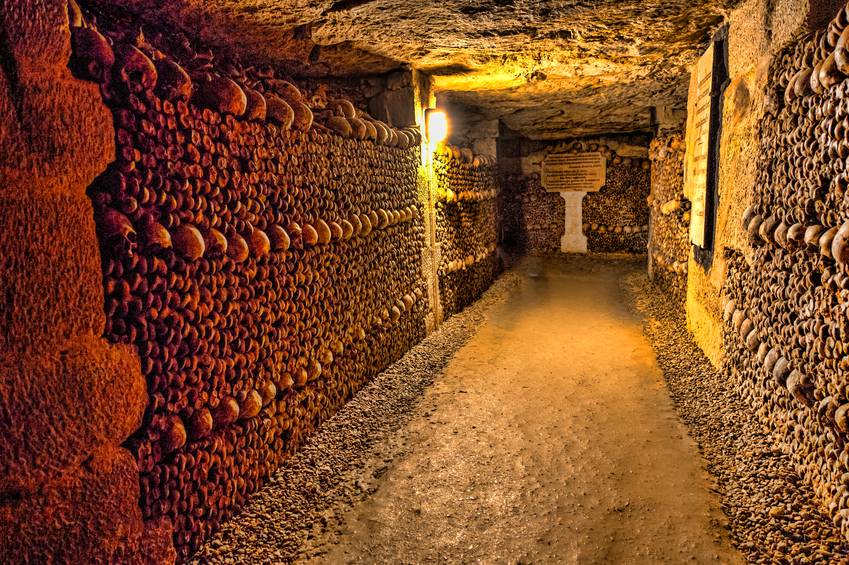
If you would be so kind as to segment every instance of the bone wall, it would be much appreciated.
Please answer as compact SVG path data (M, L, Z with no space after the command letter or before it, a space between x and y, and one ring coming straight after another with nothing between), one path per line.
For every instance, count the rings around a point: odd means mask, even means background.
M592 252L610 252L645 253L647 248L649 215L647 200L650 189L650 168L648 159L624 157L611 153L608 158L607 181L600 191L593 193L588 193L583 202L583 223L588 242L588 250Z
M618 136L614 137L551 143L531 142L527 140L512 143L519 148L502 143L502 148L517 156L505 161L508 170L503 170L505 188L502 198L504 240L522 251L534 255L556 254L560 252L561 240L565 230L565 203L559 193L546 191L541 184L540 173L543 159L550 152L603 152L607 161L607 183L599 192L587 194L583 201L583 229L588 241L588 250L592 252L616 252L645 253L648 237L649 209L646 201L650 190L650 164L648 158L648 141L642 136Z
M565 232L565 202L559 193L547 191L542 187L539 174L535 173L528 176L512 175L505 176L505 190L502 196L502 220L505 239L523 252L531 255L540 256L559 254L561 247L561 239Z
M801 37L826 27L843 2L839 0L748 0L729 15L728 56L730 83L724 93L719 153L718 209L716 214L715 247L710 268L705 269L691 259L689 263L686 306L688 327L700 347L717 367L722 366L724 354L723 333L723 291L726 269L725 250L730 249L745 253L747 248L747 235L739 220L744 210L751 204L758 179L760 145L759 138L760 123L765 119L768 103L767 93L772 88L769 70L775 57Z
M460 311L473 302L491 285L501 268L500 260L496 251L498 242L498 211L497 206L499 191L494 159L483 155L475 155L470 149L453 146L442 146L434 157L434 172L437 188L435 208L436 214L436 240L440 247L440 262L438 266L440 301L444 320Z
M689 235L690 203L684 195L684 143L680 132L672 133L666 132L659 135L653 140L650 148L651 170L651 191L648 198L651 220L650 238L648 243L649 265L649 273L653 281L668 290L683 307L686 296L688 259L690 250Z
M185 557L267 479L283 459L366 382L422 338L430 308L423 267L424 221L421 138L417 128L396 129L365 114L331 87L315 86L303 91L266 69L254 70L215 61L213 55L144 36L102 16L95 21L61 3L49 30L62 29L63 47L46 79L67 73L67 90L78 95L79 124L92 155L56 145L80 162L64 162L45 155L59 179L74 183L73 198L63 194L52 209L9 203L11 226L23 226L27 216L62 230L55 251L42 245L51 232L37 224L29 248L13 239L1 271L8 288L28 289L25 272L49 277L27 299L35 305L42 292L48 301L36 309L8 291L11 326L4 334L4 357L21 382L2 389L3 466L21 461L10 453L32 454L32 464L4 470L0 522L5 540L1 560L138 562L146 558L162 563ZM48 358L23 362L6 356L6 345L27 352L21 329L49 328L50 340L40 344ZM46 403L31 395L31 385L45 377ZM11 14L13 22L39 21L44 15L35 7L30 15ZM53 303L61 309L49 318L43 311ZM3 161L3 170L12 173L19 163ZM27 257L51 257L45 265ZM78 124L62 114L55 121ZM6 414L25 416L8 422Z
M111 342L136 345L150 396L142 427L128 443L141 470L141 507L145 519L171 518L177 550L184 556L237 508L312 431L371 378L423 337L426 304L420 261L424 232L417 197L418 145L402 132L403 144L355 138L364 121L352 116L330 115L322 126L293 125L270 116L236 117L219 104L220 100L172 100L135 74L126 82L110 101L115 116L118 159L92 188L102 245L107 318L105 334ZM272 100L271 87L265 87L265 100Z
M845 306L849 295L849 213L845 196L849 177L846 171L849 80L849 11L843 8L828 26L784 49L773 58L767 72L765 114L757 131L756 179L751 192L752 204L734 220L748 236L740 251L726 250L727 270L724 286L723 333L726 371L739 383L741 393L780 439L780 445L794 460L798 474L812 485L822 505L849 538L849 493L845 479L849 470L849 394L846 377L847 326Z

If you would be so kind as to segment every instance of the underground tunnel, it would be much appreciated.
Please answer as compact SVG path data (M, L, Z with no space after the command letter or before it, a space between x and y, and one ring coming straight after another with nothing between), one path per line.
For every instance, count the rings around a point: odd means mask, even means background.
M0 563L849 563L849 6L836 0L444 0L174 0L6 0L0 11Z

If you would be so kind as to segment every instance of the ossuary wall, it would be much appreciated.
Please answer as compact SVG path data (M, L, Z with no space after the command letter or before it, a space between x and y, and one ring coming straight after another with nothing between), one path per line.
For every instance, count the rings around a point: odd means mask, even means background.
M533 255L548 255L561 253L561 238L565 232L565 202L558 193L546 191L542 186L540 176L537 172L526 176L513 174L508 175L505 179L506 188L502 197L502 220L505 240L510 242L521 251Z
M606 161L606 184L596 193L587 193L582 202L582 229L587 238L587 247L590 252L613 252L646 253L649 227L649 208L647 201L650 189L650 163L648 159L647 140L641 136L618 137L573 140L556 143L533 142L528 140L515 141L510 149L517 154L510 170L504 172L505 187L501 198L504 240L524 252L533 255L546 255L560 253L562 238L565 232L566 205L559 192L548 192L541 184L542 164L546 156L553 153L601 152Z
M607 176L606 183L598 192L588 193L583 202L583 223L589 252L613 252L646 253L649 225L649 209L647 201L650 190L650 163L648 159L637 157L622 157L610 148L601 148L607 160ZM600 150L597 143L575 145L571 151Z
M498 239L498 206L499 186L494 163L489 157L474 154L470 149L446 145L435 152L433 172L436 180L435 225L435 237L440 249L440 261L438 267L440 298L443 318L448 318L476 300L492 283L502 267L497 251Z
M650 235L648 244L649 270L652 280L670 292L683 307L686 296L688 260L690 251L689 232L690 202L684 195L684 160L685 146L680 132L663 132L652 141L650 149L651 171L651 191L648 198L650 210Z
M315 92L310 97L269 70L258 72L216 64L211 57L194 53L177 57L124 30L99 30L83 21L71 28L75 54L72 67L78 75L98 83L114 119L116 158L89 188L101 249L106 320L104 335L112 343L134 345L147 386L147 405L141 426L125 444L135 456L140 474L140 505L146 522L169 521L178 555L184 557L244 502L323 420L330 416L366 382L424 337L427 296L422 270L423 212L420 196L421 137L415 129L394 129L356 109L350 101Z
M846 197L849 174L844 167L849 153L849 30L849 14L843 8L829 26L787 47L771 61L767 83L766 116L760 121L757 172L752 204L739 220L749 236L748 247L739 251L726 250L728 270L725 282L724 339L727 372L738 382L743 395L777 434L784 449L791 455L799 475L809 482L845 535L849 536L849 442L849 401L846 340L849 333L846 311L849 300L849 201Z

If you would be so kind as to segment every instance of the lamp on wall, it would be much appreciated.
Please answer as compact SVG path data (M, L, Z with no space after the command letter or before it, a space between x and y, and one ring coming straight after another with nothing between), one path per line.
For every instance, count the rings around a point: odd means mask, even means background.
M431 108L426 110L425 114L426 130L427 138L430 145L434 146L443 141L447 138L448 130L448 121L446 113L443 111Z

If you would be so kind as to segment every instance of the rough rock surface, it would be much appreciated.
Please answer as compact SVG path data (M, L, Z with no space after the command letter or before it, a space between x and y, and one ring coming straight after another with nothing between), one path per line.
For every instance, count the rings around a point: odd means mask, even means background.
M139 503L138 469L129 452L119 446L141 422L146 395L137 355L130 347L111 345L101 338L104 324L101 266L91 204L84 189L114 156L114 129L97 87L75 79L68 68L71 46L67 0L20 0L0 4L0 313L0 563L169 563L175 560L167 522L143 523Z
M534 138L562 138L564 130L576 135L647 128L651 125L653 106L664 112L684 108L687 85L687 69L723 18L739 0L594 0L590 1L460 0L241 0L163 2L159 0L93 0L98 4L122 7L153 22L164 22L219 47L232 46L234 36L239 38L235 53L252 62L281 62L299 74L349 75L387 72L409 63L433 75L437 89L451 100L483 108L489 116L501 118L512 128Z
M0 563L140 563L160 564L173 563L175 555L170 539L170 525L164 521L145 523L140 519L137 503L139 496L138 471L134 459L125 449L108 447L96 452L81 466L44 491L22 499L11 498L0 505L0 538L3 542L0 552Z

